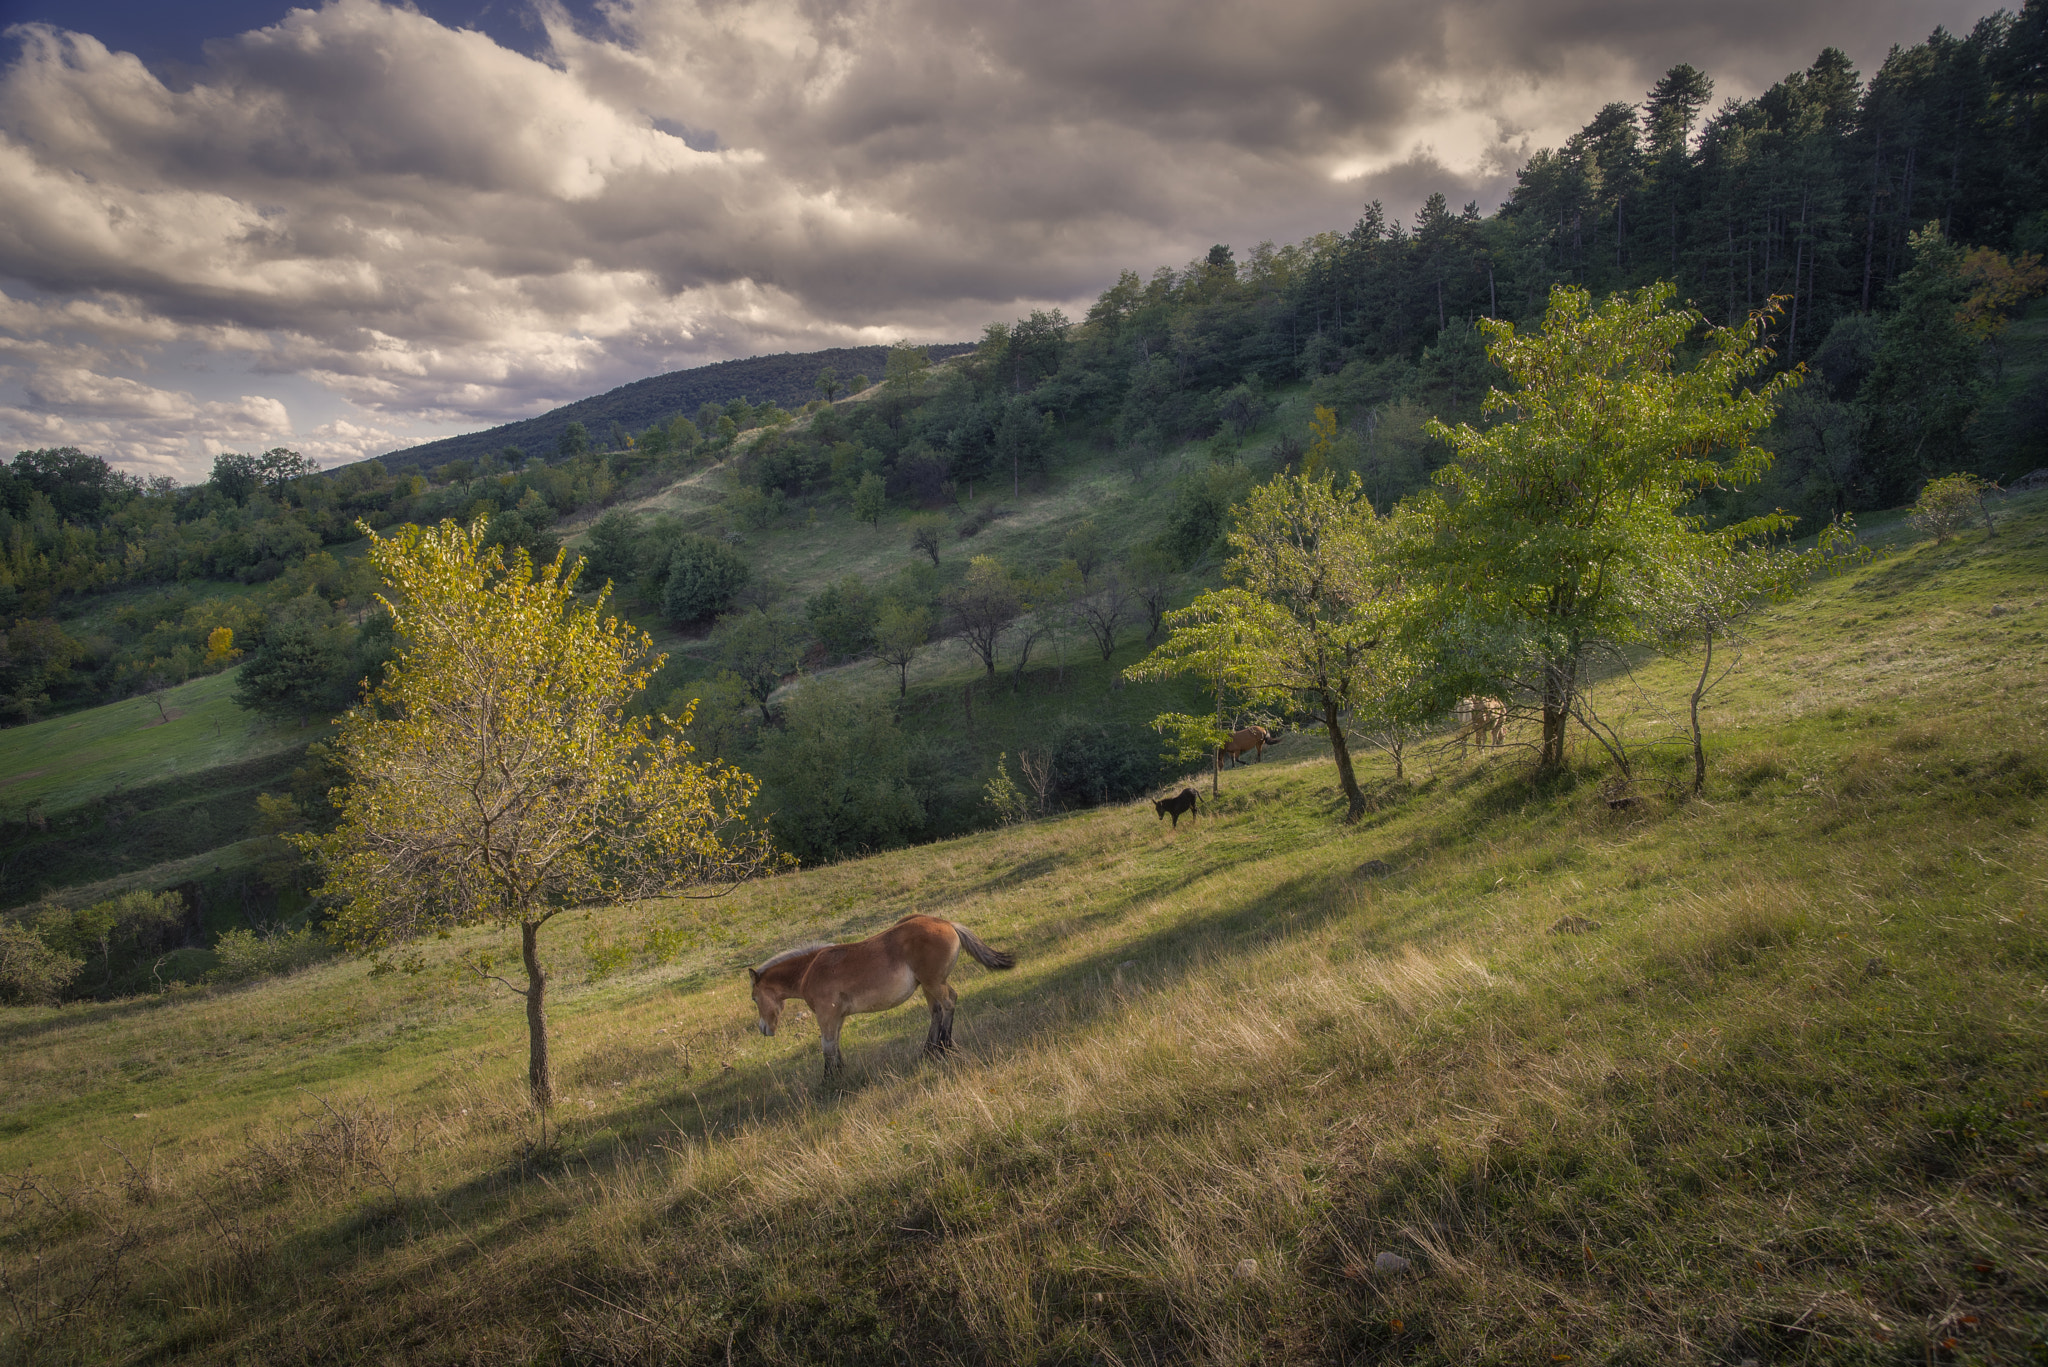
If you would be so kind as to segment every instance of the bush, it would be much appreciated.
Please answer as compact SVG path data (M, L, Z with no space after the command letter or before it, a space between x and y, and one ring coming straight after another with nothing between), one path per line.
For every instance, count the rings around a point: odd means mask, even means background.
M728 609L739 591L750 580L750 570L744 559L730 547L702 535L686 534L675 542L669 551L663 612L678 624L689 624L712 618Z
M765 789L763 807L772 810L771 825L779 842L807 863L892 847L917 835L926 812L910 784L907 742L885 700L857 697L832 681L817 681L795 691L784 708L784 725L764 740L757 767Z
M328 942L309 926L290 931L280 931L265 935L244 928L226 931L214 946L218 965L206 976L210 982L239 983L263 976L288 975L326 959L333 952Z
M1957 473L1931 480L1923 489L1910 515L1911 525L1934 534L1937 544L1942 544L1981 516L1989 529L1990 521L1982 503L1991 486L1969 473Z
M874 649L880 606L857 577L850 576L839 583L830 585L806 602L806 615L812 631L831 657L848 660Z
M0 923L0 1004L54 1004L84 967L84 960L51 950L34 932L17 923Z
M1047 800L1056 807L1073 808L1133 800L1171 776L1161 740L1155 733L1062 715L1046 737L1053 772Z

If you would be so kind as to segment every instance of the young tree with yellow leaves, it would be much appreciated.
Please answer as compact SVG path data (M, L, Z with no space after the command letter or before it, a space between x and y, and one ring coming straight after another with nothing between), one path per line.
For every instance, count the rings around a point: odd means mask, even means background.
M694 763L677 721L627 716L626 705L663 661L644 634L603 613L606 593L587 605L575 601L576 565L535 568L525 552L484 545L485 522L404 528L388 539L371 533L371 557L387 584L399 651L376 690L341 719L334 754L348 779L334 794L343 816L332 834L289 836L325 873L320 893L340 904L334 927L343 945L381 960L413 940L465 925L517 926L525 988L496 974L489 956L469 956L470 970L523 996L529 1027L529 1086L543 1113L553 1101L540 931L570 907L687 890L704 897L789 863L743 816L758 787L752 777L718 763Z

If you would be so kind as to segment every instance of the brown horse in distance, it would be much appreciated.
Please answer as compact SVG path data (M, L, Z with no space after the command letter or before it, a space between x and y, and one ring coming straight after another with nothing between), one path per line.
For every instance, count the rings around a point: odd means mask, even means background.
M774 1036L785 1000L806 1001L820 1025L826 1079L844 1068L838 1040L843 1021L848 1015L891 1010L922 987L933 1018L925 1047L926 1055L941 1055L952 1047L952 1027L957 995L947 980L962 947L987 969L1010 969L1015 959L988 946L963 927L941 918L914 913L874 937L848 944L808 946L778 954L750 973L761 1033Z
M1187 813L1191 815L1191 822L1197 814L1197 794L1193 788L1184 788L1174 798L1154 801L1155 812L1162 819L1171 815L1173 827L1177 829L1178 818L1180 814Z
M1234 766L1238 761L1237 756L1246 752L1254 752L1256 759L1262 760L1263 747L1275 743L1275 737L1263 727L1253 726L1234 732L1220 748L1222 756L1230 759Z

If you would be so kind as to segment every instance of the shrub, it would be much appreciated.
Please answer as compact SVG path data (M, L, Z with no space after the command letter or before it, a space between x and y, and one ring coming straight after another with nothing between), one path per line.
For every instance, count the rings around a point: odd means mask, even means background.
M705 620L727 610L751 576L748 565L736 550L702 535L686 534L675 542L669 551L663 612L680 625Z
M0 923L0 1004L44 1004L56 1002L85 966L83 960L51 949L31 930L17 923Z
M1990 520L1982 502L1992 486L1969 473L1957 473L1931 480L1923 489L1910 515L1912 525L1933 534L1939 546L1981 516L1990 528Z
M301 927L295 930L275 932L267 935L245 929L225 931L215 946L217 965L207 976L210 982L237 983L264 976L291 974L329 957L333 951L325 939L310 927Z
M879 605L857 577L849 576L838 584L831 584L807 601L806 615L813 632L831 657L845 659L861 656L875 647Z

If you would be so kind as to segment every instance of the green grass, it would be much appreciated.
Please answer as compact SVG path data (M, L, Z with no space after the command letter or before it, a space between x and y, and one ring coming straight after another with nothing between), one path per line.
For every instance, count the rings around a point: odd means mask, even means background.
M236 707L231 697L237 670L233 669L176 686L155 697L143 696L0 731L0 811L16 818L36 804L52 815L121 788L134 788L304 745L311 734L292 723L269 722Z
M1710 712L1713 773L1705 800L1683 801L1671 714L1691 675L1684 662L1653 662L1603 684L1600 700L1648 749L1635 807L1613 809L1594 763L1539 783L1516 750L1472 763L1438 747L1412 757L1405 791L1369 760L1379 809L1347 829L1328 761L1309 754L1223 774L1223 796L1176 832L1133 803L802 872L710 904L656 904L551 926L560 1151L533 1150L518 1002L450 977L448 956L489 936L430 946L429 972L373 978L349 961L250 988L0 1014L0 1358L23 1361L750 1362L1995 1362L2048 1353L2042 1190L2048 1178L2048 838L2048 499L2015 502L1998 539L1914 545L1774 610ZM807 1020L759 1038L740 966L801 939L861 936L914 909L953 916L1022 961L1012 974L961 968L960 1057L920 1062L924 1021L912 1006L847 1026L848 1079L824 1089ZM623 938L702 914L701 935L680 959L588 982L585 931Z

